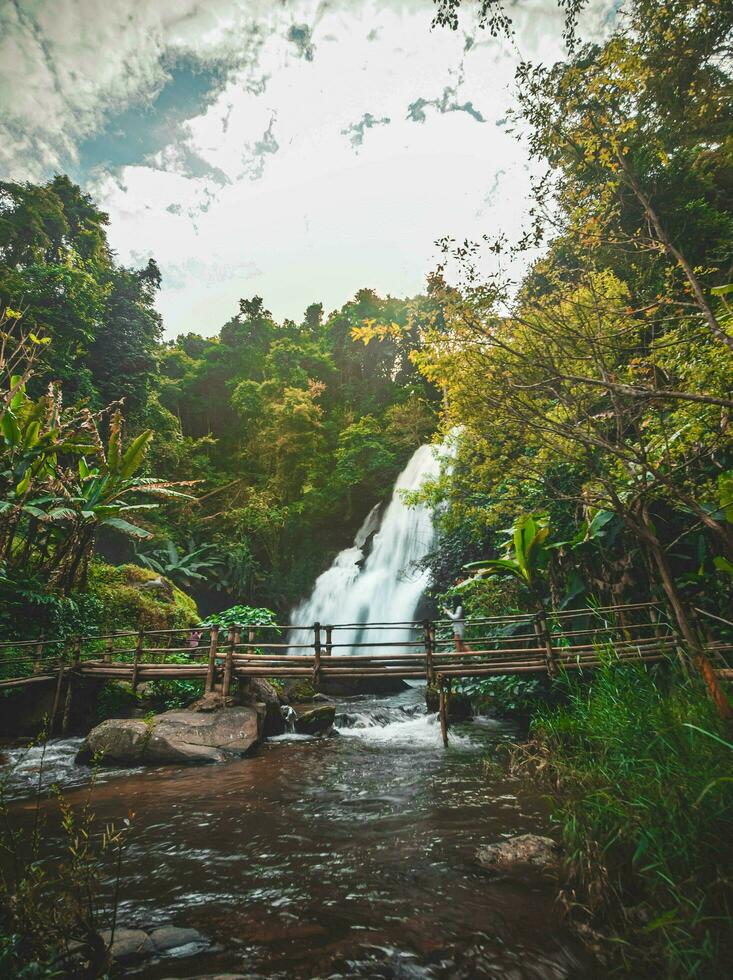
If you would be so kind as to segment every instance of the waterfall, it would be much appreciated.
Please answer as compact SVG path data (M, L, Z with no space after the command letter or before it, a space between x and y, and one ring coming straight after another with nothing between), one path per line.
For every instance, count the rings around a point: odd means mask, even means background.
M350 628L333 631L334 654L349 653L352 645L359 642L395 642L418 638L419 634L407 628L365 630L357 624L375 622L409 622L413 620L428 580L429 572L415 568L414 563L428 553L433 543L434 533L430 509L422 505L409 508L402 499L403 492L419 489L426 479L437 476L440 469L441 448L426 444L416 451L397 480L383 519L379 522L379 507L373 508L357 533L353 545L338 554L329 568L318 577L310 597L293 610L290 622L305 627L314 622L325 624L356 624ZM312 643L312 630L292 630L290 643Z

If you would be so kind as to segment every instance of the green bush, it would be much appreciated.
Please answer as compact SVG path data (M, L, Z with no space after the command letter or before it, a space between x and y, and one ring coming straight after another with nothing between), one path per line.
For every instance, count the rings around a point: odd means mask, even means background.
M219 613L211 615L206 619L203 625L208 626L218 626L222 628L229 628L239 626L276 626L276 615L271 609L264 607L253 607L245 605L235 605ZM273 634L277 631L273 630Z
M490 707L494 713L501 715L521 714L526 715L536 710L539 702L550 695L549 683L533 678L527 678L517 675L496 675L482 678L468 678L459 680L455 688L458 693L465 695L475 704Z
M177 708L185 708L203 695L204 685L202 680L160 680L150 681L146 688L145 700L147 704L151 706L154 711L159 712Z
M533 723L534 751L559 791L553 815L562 827L575 889L583 905L614 931L624 969L658 968L662 959L666 977L721 977L730 954L733 901L730 858L733 833L733 781L730 777L733 748L703 688L680 675L610 664L596 672L589 686L566 680L568 704L553 710L545 709Z

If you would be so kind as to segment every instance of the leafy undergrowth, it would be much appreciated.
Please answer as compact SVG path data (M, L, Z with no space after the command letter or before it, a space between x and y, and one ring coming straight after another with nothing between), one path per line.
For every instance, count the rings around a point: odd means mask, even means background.
M725 975L732 951L733 873L730 842L733 837L733 745L703 689L693 680L635 666L609 666L597 671L589 687L569 679L567 704L555 709L542 708L531 726L533 740L521 753L522 764L540 770L555 788L554 817L561 826L569 861L569 882L563 896L576 917L612 936L611 948L621 975L638 976L653 972L669 977L713 978Z

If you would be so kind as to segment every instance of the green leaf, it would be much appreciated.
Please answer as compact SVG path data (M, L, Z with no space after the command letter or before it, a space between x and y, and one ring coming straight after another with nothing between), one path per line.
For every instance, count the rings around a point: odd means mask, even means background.
M733 283L723 285L714 287L711 290L711 294L715 296L723 296L729 294L733 291Z
M122 457L119 469L120 475L126 478L130 477L136 472L143 460L146 452L153 437L153 430L146 430L135 439L128 448Z
M16 486L15 491L16 496L21 497L25 495L29 488L33 474L31 468L29 468L23 477Z
M10 408L14 411L21 407L26 397L25 385L22 381L22 375L12 375L10 382L10 390L18 389L13 396L10 402Z
M713 558L713 565L717 570L726 574L733 580L733 562L722 556L717 556Z
M26 428L23 440L23 448L28 449L32 448L38 443L39 439L40 423L37 419L29 423Z
M45 519L52 521L73 520L77 515L76 511L70 508L61 507L57 507L48 512Z
M102 525L113 528L128 536L143 539L148 539L152 537L151 533L120 518L109 517L101 522Z
M16 447L21 442L21 435L20 430L14 417L10 411L5 411L0 420L0 428L7 444L12 448Z
M726 521L733 524L733 470L719 475L717 480L719 493L720 506L724 514Z

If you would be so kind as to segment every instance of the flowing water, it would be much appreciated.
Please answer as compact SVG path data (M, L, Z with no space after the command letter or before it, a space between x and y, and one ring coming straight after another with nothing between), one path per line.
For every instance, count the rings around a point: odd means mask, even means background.
M483 873L473 858L477 846L512 834L547 830L546 807L533 787L482 765L492 743L514 737L512 727L485 719L452 728L451 748L443 750L435 717L424 714L424 689L419 684L396 696L341 699L338 703L338 736L322 739L286 735L263 744L253 757L217 766L108 774L92 791L99 825L135 811L133 839L123 866L120 920L125 926L177 925L198 928L208 943L205 949L174 961L169 957L137 968L138 977L184 977L219 971L284 980L292 978L592 978L593 970L560 925L551 887L498 881ZM77 805L85 799L89 770L72 766L76 740L52 743L48 776L66 784L66 798ZM14 780L13 820L32 822L37 768L30 764ZM47 802L49 838L57 838L57 803Z
M350 628L337 630L334 634L334 645L338 653L346 652L359 642L398 642L416 638L409 628L367 630L357 625L363 623L408 623L413 620L428 582L429 572L414 565L429 552L435 538L431 513L425 505L409 506L403 496L419 489L425 481L439 474L442 449L432 445L423 445L415 452L396 482L391 499L380 523L378 506L371 511L357 534L353 545L339 553L331 566L317 579L311 596L291 613L291 622L306 627L315 622L326 624L357 624ZM292 644L312 643L312 630L305 629L291 632Z
M513 737L512 727L482 718L452 729L450 748L443 748L435 716L426 715L423 684L396 695L343 698L337 703L336 736L318 740L292 732L292 718L285 718L289 732L264 743L253 757L212 767L105 772L93 788L93 804L99 827L134 811L134 834L123 864L119 923L132 928L171 924L199 929L207 944L127 971L154 979L224 971L275 980L352 977L451 980L592 978L593 967L561 927L550 886L495 880L482 871L475 860L476 846L523 832L544 832L548 824L545 806L535 789L483 764L492 744ZM294 614L294 623L410 622L416 616L428 575L413 566L432 547L433 527L428 509L406 507L401 492L414 490L440 469L439 451L425 445L415 453L401 476L381 522L376 507L365 521L355 541L317 581L312 595ZM16 765L6 791L16 797L11 818L29 825L35 820L34 787L59 782L72 805L85 801L91 772L73 761L80 739L51 742L44 756L39 749L11 752ZM369 632L357 625L333 634L342 650L369 639L404 641L412 636L406 628ZM59 846L58 806L50 797L45 803L49 847ZM312 642L311 632L295 632L291 642Z

